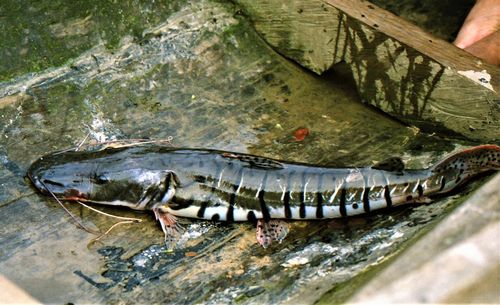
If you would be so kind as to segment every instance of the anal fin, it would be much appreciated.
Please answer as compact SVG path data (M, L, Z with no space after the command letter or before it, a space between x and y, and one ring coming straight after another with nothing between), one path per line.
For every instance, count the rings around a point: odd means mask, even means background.
M267 222L262 219L257 220L257 226L256 235L258 243L263 247L266 248L274 241L281 243L288 233L289 229L288 223L281 220L273 219Z

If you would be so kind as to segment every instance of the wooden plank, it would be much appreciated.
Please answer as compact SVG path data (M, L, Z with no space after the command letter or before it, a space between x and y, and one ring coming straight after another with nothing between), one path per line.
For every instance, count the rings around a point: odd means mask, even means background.
M482 142L494 142L500 140L500 69L488 64L447 42L429 35L416 26L366 1L328 0L299 1L267 0L238 0L241 5L253 21L257 30L277 51L319 74L331 68L341 61L347 62L350 67L362 100L408 123L430 131L462 137Z
M500 230L500 217L498 203L500 196L500 174L496 174L491 180L479 189L466 201L449 215L427 234L406 250L361 289L357 291L346 303L362 303L393 304L414 303L424 300L429 303L493 303L498 302L498 282L500 267L500 258L498 234Z

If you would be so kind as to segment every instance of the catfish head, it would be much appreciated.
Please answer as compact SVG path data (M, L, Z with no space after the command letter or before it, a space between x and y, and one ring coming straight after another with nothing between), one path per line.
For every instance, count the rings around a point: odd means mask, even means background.
M153 166L144 160L145 157L139 149L107 149L95 152L83 151L67 151L57 152L41 157L30 166L27 175L34 185L42 194L54 196L62 200L90 202L108 205L120 205L142 210L148 208L159 202L167 202L173 195L174 187L176 183L175 176L169 170L162 170L157 166Z

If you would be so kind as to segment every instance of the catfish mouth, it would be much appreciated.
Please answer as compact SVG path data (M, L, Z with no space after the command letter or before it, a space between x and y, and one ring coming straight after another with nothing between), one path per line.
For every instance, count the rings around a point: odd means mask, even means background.
M28 173L28 177L37 190L41 192L42 194L55 197L58 199L67 200L72 200L74 201L79 200L84 201L88 201L89 196L74 188L69 188L62 183L46 179L41 180L38 176L34 176L30 173Z
M47 195L50 193L44 183L42 183L38 176L33 176L31 172L29 172L28 171L27 176L36 189L42 193L42 194Z

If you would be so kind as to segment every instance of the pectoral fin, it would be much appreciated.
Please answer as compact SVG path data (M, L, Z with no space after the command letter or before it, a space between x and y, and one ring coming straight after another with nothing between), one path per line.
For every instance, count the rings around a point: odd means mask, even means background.
M166 246L169 250L175 248L179 241L184 231L184 228L178 224L177 218L173 215L165 211L160 207L156 208L153 208L153 211L157 220L159 220L163 231L165 235L165 242Z

